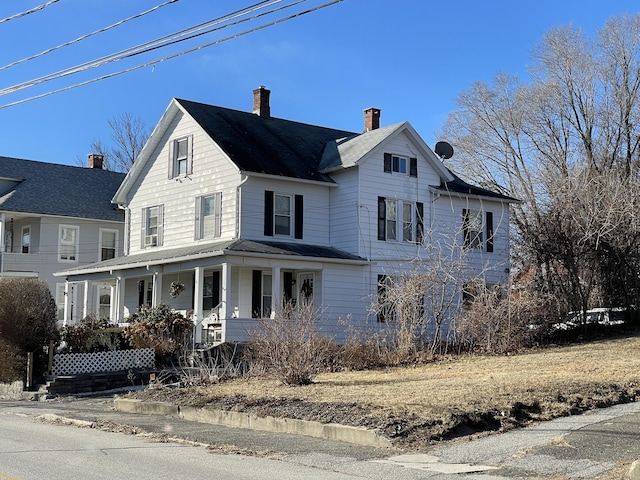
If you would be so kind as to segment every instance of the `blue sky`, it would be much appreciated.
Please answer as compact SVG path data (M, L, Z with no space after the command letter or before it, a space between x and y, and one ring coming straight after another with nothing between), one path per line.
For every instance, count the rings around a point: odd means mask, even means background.
M408 120L432 147L448 113L456 109L456 97L476 80L490 82L499 71L525 76L533 49L551 27L573 23L592 35L612 16L637 13L637 0L539 0L533 3L502 0L452 0L436 2L425 0L345 0L318 11L144 68L0 110L0 155L74 165L84 160L94 139L110 142L109 120L127 111L141 117L151 129L156 124L173 96L250 112L252 105L252 90L262 84L271 90L271 116L357 132L363 129L363 110L368 107L381 108L381 126ZM4 89L159 38L251 5L256 1L178 0L136 20L25 63L0 70L0 107L184 51L301 11L323 5L329 0L308 0L287 10L172 46L9 93ZM0 68L138 14L166 2L159 0L28 0L0 3ZM45 9L9 20L3 20L47 3Z

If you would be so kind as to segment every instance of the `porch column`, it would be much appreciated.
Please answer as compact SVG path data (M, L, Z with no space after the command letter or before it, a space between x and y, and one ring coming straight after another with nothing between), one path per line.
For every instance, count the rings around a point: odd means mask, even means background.
M63 322L63 326L66 327L71 317L71 312L70 310L72 303L70 296L72 292L69 281L65 279L64 302L64 309Z
M84 289L83 302L83 309L82 318L86 318L88 316L89 312L89 295L90 285L88 280L86 280L83 285Z
M125 286L125 279L121 276L116 276L115 297L115 319L117 323L124 322L124 308Z
M231 305L231 265L227 263L222 263L221 282L221 298L219 314L219 318L225 320L229 318L233 309Z
M116 323L119 321L118 310L118 305L116 300L117 296L117 289L115 285L110 285L110 306L109 319L111 323Z
M194 324L195 340L196 343L201 343L202 339L202 332L201 323L204 318L203 311L203 295L204 275L204 271L203 267L195 267L194 291L193 308L193 316L192 320Z
M271 318L275 318L276 313L280 311L282 305L281 302L282 295L281 290L281 267L277 266L273 268L272 275L272 295L271 314Z
M152 307L156 307L160 303L162 299L162 273L157 271L153 271L153 279L152 302Z

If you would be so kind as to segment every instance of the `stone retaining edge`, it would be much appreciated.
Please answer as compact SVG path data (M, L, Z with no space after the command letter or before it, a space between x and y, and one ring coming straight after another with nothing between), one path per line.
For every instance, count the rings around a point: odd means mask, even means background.
M340 441L357 445L387 448L392 446L391 442L374 431L359 427L348 426L337 424L326 424L318 422L286 418L262 417L247 413L180 406L162 402L149 402L138 400L116 398L113 405L117 411L133 413L170 415L182 417L186 420L236 428L242 428L279 433L295 434Z

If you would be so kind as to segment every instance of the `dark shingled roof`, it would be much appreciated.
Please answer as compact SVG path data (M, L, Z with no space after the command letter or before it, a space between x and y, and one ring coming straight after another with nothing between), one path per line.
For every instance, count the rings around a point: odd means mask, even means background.
M7 191L0 191L0 211L31 213L38 215L50 215L116 221L124 221L124 212L111 203L111 199L126 175L100 169L78 167L0 156L0 182L4 179L20 179L18 183Z
M235 239L200 245L193 245L168 249L151 249L142 252L107 260L89 265L75 267L62 272L58 272L58 275L77 275L91 271L105 271L136 268L141 266L166 263L180 263L196 257L204 258L220 255L226 255L250 253L273 256L303 257L330 260L343 260L366 263L366 259L329 246L302 244L286 242L248 240L240 240Z
M455 179L449 182L443 182L438 188L439 190L467 195L474 195L493 198L513 202L518 202L518 200L512 197L490 190L472 185L466 182L460 178L454 173L449 170Z
M328 142L347 137L354 137L355 133L275 118L267 118L251 113L179 99L175 99L223 150L238 167L242 171L328 182L332 182L331 178L320 173L318 168L325 146Z

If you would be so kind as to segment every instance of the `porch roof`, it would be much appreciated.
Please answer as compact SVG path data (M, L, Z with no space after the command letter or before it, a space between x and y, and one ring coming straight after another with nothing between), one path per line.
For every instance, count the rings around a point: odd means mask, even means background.
M92 264L57 272L53 275L70 277L95 273L125 270L156 265L180 263L217 256L230 255L261 257L271 257L278 256L301 259L305 258L363 264L368 263L366 259L332 247L284 242L234 239L225 241L168 249L155 249L131 255L116 258Z

